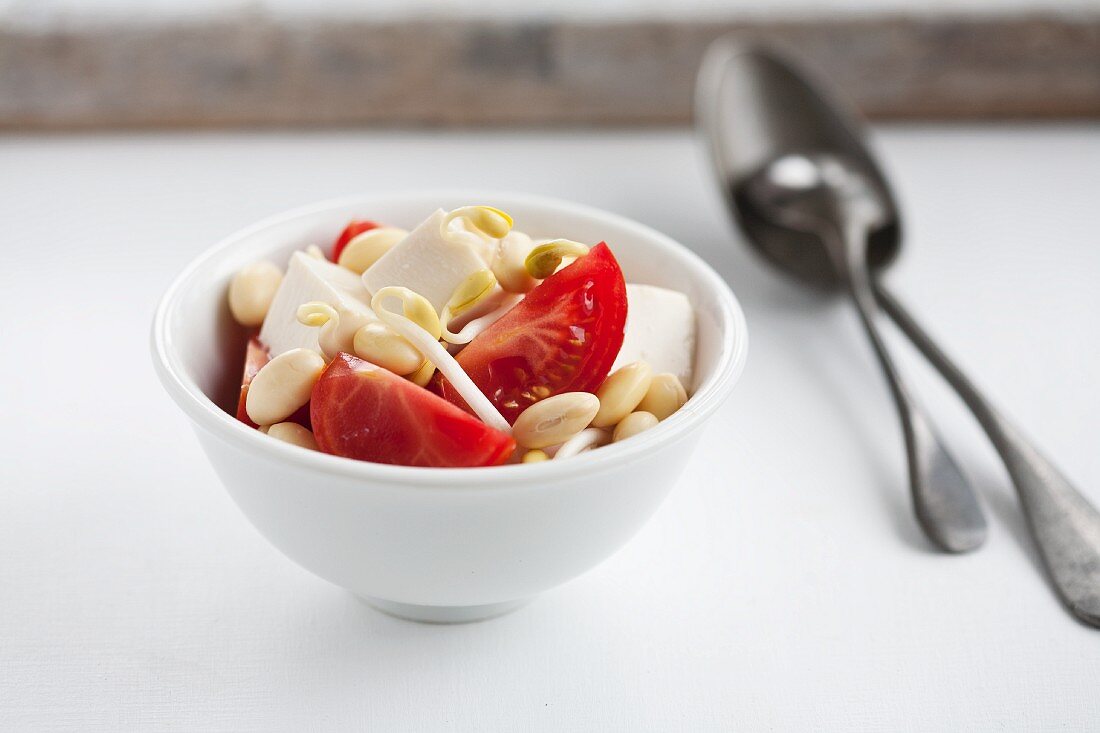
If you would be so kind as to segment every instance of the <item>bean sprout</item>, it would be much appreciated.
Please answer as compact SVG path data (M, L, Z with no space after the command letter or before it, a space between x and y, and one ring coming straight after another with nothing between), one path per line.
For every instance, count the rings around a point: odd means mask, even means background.
M469 343L523 300L526 295L522 293L508 293L502 299L500 305L491 311L468 322L457 333L453 333L444 326L443 337L449 344L458 345L464 345Z
M526 257L525 266L528 273L534 278L540 280L547 278L556 271L565 257L580 257L586 255L589 248L583 244L569 240L559 239L536 245Z
M472 227L494 239L501 239L511 230L513 223L511 216L499 209L489 206L479 205L461 207L450 211L444 218L441 224L441 236L448 240L451 232L450 223L460 218L468 222Z
M297 311L296 316L298 321L303 325L311 327L319 327L323 326L330 321L339 318L337 311L330 305L326 303L317 301L311 301L300 306Z
M483 301L492 294L496 285L496 279L491 270L481 269L466 277L455 289L452 295L442 310L440 317L444 339L450 334L447 327L452 319Z
M411 381L418 386L423 387L427 387L436 370L435 365L430 361L425 359L419 368L406 377Z
M404 318L423 329L436 341L441 337L441 326L438 316L429 301L423 296L408 288L400 286L388 286L379 290L373 297L371 303L372 310L386 298L396 298L402 302L402 313Z
M490 269L484 269L471 274L459 285L441 313L442 338L449 344L465 345L520 301L523 296L516 297L503 292L497 285L496 277ZM450 331L450 324L454 319L495 296L501 296L499 305L490 311L468 322L457 333Z
M472 381L462 368L438 341L440 333L438 319L424 297L406 288L392 286L380 289L372 299L371 306L380 319L415 346L427 360L447 378L483 423L511 435L511 427L497 409ZM415 318L424 315L425 311L418 301L424 302L435 321L434 332ZM386 299L395 297L402 301L404 315L388 310L383 306Z
M610 442L611 436L608 431L596 428L587 428L563 443L553 455L553 460L569 458L596 447L602 446Z

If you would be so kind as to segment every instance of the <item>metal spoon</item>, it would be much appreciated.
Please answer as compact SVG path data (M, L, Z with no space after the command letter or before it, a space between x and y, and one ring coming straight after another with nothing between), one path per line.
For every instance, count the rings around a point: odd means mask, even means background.
M826 154L809 156L793 154L774 161L746 184L747 199L776 224L820 237L844 288L850 295L889 384L903 426L914 509L923 531L936 545L949 552L966 552L977 548L985 541L987 524L973 490L905 384L877 328L878 309L866 264L868 232L882 223L888 212L872 186L850 163Z
M839 165L843 175L828 186L871 193L880 210L877 216L856 215L866 229L860 238L851 224L845 232L849 239L861 239L866 249L866 264L875 270L891 262L900 245L900 219L885 179L865 144L855 116L806 80L808 75L773 51L717 41L708 52L698 79L697 114L701 129L710 139L717 171L739 221L750 242L776 266L806 283L832 290L852 276L835 265L836 236L782 223L770 206L760 206L760 189L777 176L790 189L790 162L785 177L777 161L803 158L816 167ZM1100 513L989 403L882 284L872 278L870 283L881 306L960 395L984 429L1003 460L1019 496L1032 535L1059 597L1081 621L1100 627ZM860 244L850 245L849 253L858 252Z
M800 89L776 82L766 59L735 47L721 46L709 53L699 80L699 121L710 136L722 181L736 182L735 209L750 238L776 266L818 287L845 289L852 298L891 389L901 421L908 459L910 492L918 522L931 542L949 552L973 551L985 541L987 526L976 496L907 387L876 328L877 309L865 263L889 261L895 253L899 239L874 237L883 227L897 229L896 209L878 169L863 173L871 162L858 145L827 145L840 130L830 116L802 103Z

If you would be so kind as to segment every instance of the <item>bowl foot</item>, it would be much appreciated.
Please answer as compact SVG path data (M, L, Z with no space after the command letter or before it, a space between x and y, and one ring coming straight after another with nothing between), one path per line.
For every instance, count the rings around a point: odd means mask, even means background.
M439 606L408 604L361 595L362 600L377 610L392 616L413 621L426 623L449 624L464 623L489 619L513 611L526 604L531 599L522 599L514 601L468 606Z

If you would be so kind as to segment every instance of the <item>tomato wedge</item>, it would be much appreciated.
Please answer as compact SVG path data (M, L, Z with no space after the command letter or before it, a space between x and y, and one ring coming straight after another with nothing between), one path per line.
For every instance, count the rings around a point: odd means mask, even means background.
M435 467L497 466L510 456L516 445L511 436L488 426L446 401L387 370L342 352L330 363L314 386L310 405L314 434L321 451L350 458L388 464Z
M367 220L352 220L341 233L335 242L332 257L332 262L337 262L341 253L350 240L362 233L381 226L380 224Z
M622 346L627 307L625 283L620 267L606 244L602 242L572 264L547 278L511 311L479 335L457 355L456 359L473 381L511 423L531 404L551 395L573 391L594 391L607 375ZM438 374L429 387L448 401L468 410L465 402L446 379Z

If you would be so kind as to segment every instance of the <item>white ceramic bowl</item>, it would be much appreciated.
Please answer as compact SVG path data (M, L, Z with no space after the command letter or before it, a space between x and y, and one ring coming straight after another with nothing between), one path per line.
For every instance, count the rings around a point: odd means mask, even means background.
M707 420L731 393L746 356L747 334L743 312L723 280L697 256L666 236L634 222L595 209L540 197L479 192L447 192L358 197L325 202L272 217L230 236L188 266L167 291L156 313L152 336L153 362L166 389L192 421L203 449L237 505L270 543L299 565L393 614L426 621L463 621L496 615L597 565L628 541L655 511L686 466ZM486 468L434 469L372 464L309 451L270 438L238 422L219 405L235 405L244 335L229 316L225 294L230 277L243 265L265 257L283 263L292 251L313 243L328 245L351 218L367 218L409 228L439 207L447 209L471 203L490 204L512 213L518 228L536 237L565 237L584 242L608 241L629 282L657 284L688 293L697 311L698 341L695 384L688 404L657 427L631 439L566 460Z

